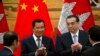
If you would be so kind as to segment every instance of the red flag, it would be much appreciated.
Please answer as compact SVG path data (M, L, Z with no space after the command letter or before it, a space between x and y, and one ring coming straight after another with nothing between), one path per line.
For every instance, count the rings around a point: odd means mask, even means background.
M3 45L3 36L4 32L9 31L7 22L6 17L4 11L2 0L0 0L0 49L2 49Z
M53 30L52 27L48 13L48 11L47 7L45 3L45 0L19 0L19 2L18 7L19 7L18 11L18 15L16 21L15 28L15 32L17 32L20 38L19 39L21 40L25 38L27 36L31 35L33 31L32 26L32 21L37 18L42 18L40 19L44 20L44 22L46 26L45 30L44 35L49 36L54 40L53 34Z
M58 26L58 30L60 33L61 34L62 34L68 31L68 29L66 29L67 27L65 22L67 17L68 16L74 14L78 16L80 20L80 23L81 27L80 28L86 31L93 25L94 25L94 21L92 13L91 6L89 2L89 0L64 0L64 5L63 5L61 14Z

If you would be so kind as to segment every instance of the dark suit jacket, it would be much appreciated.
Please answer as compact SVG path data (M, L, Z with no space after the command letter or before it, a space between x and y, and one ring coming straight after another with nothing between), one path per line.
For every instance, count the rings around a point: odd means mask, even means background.
M7 48L5 46L0 52L0 56L13 56L12 52Z
M35 56L35 53L38 48L36 45L35 41L33 37L34 36L29 36L31 37L28 37L22 41L22 49L21 56ZM54 56L54 47L53 43L51 39L45 36L42 36L42 44L46 47L47 51L47 56Z
M58 56L81 56L80 52L81 53L81 51L82 51L88 48L89 44L88 35L87 33L81 30L79 30L79 43L83 44L82 45L82 50L80 51L80 50L77 52L72 53L71 46L73 43L73 42L70 32L69 32L63 34L59 37L57 37L56 42L56 48Z
M82 53L82 56L100 56L100 43L95 45L94 46L87 50Z

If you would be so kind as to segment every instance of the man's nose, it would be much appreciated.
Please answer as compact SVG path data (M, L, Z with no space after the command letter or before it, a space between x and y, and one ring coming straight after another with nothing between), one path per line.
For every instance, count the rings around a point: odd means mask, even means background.
M72 27L71 23L70 25L69 23L69 28Z

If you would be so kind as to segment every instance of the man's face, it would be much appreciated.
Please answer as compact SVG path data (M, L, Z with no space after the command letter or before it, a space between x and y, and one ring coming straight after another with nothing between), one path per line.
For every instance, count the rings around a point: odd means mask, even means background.
M68 30L73 33L77 33L75 32L77 31L79 27L79 23L75 21L77 20L73 17L71 18L66 20L67 26L68 26Z
M36 22L34 28L34 34L38 37L42 36L44 32L44 23L42 22Z

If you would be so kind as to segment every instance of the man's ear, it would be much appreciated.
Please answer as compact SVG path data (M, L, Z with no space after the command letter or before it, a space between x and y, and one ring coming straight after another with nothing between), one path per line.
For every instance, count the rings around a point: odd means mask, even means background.
M15 39L12 44L13 46L15 43Z
M92 45L94 42L90 37L90 34L89 37L89 41Z
M15 45L17 42L17 40L14 40L12 44Z

